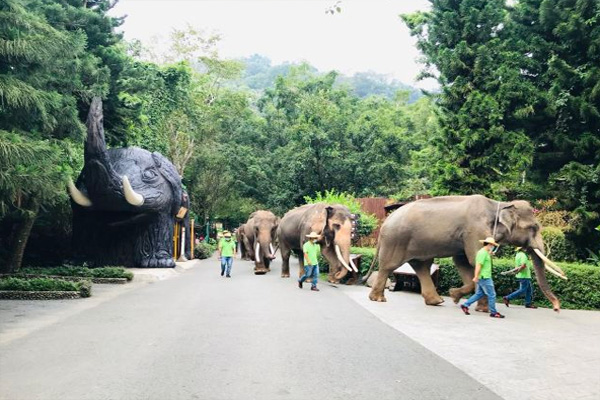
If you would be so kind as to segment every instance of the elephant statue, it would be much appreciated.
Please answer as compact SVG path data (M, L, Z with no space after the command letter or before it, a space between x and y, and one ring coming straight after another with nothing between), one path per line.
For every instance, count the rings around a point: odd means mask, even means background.
M259 210L251 214L248 220L243 226L244 228L241 236L242 242L241 242L245 252L255 264L254 273L258 276L270 271L270 263L275 257L275 251L273 244L276 238L276 233L279 220L271 211Z
M479 195L470 196L449 196L418 200L396 210L386 219L380 230L377 251L380 272L368 298L374 301L386 301L384 294L384 286L387 278L394 269L407 262L412 266L420 282L422 295L427 305L439 305L444 301L438 294L430 275L430 267L435 257L452 257L463 282L463 287L450 289L450 295L454 302L458 303L460 298L472 292L475 286L473 282L475 257L481 246L479 240L491 236L500 244L508 244L522 247L528 251L532 259L539 287L552 304L555 311L560 311L560 302L552 292L546 279L544 267L550 272L564 277L562 270L546 257L540 227L528 202L520 200L508 202L498 202ZM478 310L487 312L487 298L478 304ZM369 273L374 269L372 264Z
M282 259L282 268L281 277L286 278L290 276L289 265L289 259L293 249L299 256L299 276L303 275L303 257L302 246L306 240L305 236L313 231L320 234L321 255L329 262L329 270L328 281L332 283L338 283L345 277L348 272L359 272L350 258L352 223L352 215L347 207L337 204L316 203L298 207L287 212L280 222L277 233Z
M121 265L131 267L174 267L173 250L173 240L174 222L176 217L183 220L183 226L188 226L189 214L183 207L188 207L189 200L182 187L181 179L174 165L161 154L134 147L107 149L104 136L102 102L96 96L92 101L87 121L87 137L84 148L84 166L75 184L69 182L73 213L73 241L76 257L95 265Z
M236 239L239 247L240 255L241 259L246 260L251 260L249 248L248 250L244 244L244 234L245 224L242 224L237 228L236 233Z

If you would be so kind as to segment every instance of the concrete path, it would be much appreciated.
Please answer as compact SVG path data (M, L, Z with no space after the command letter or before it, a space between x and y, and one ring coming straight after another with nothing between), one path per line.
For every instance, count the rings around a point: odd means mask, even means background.
M498 310L506 315L506 319L492 319L485 313L474 312L472 307L471 316L465 316L449 297L441 307L426 306L419 294L403 292L386 292L387 303L376 303L368 299L369 288L357 286L341 286L340 290L391 327L413 339L437 355L448 361L504 398L512 400L529 400L600 399L600 311L586 311L563 310L558 314L549 309L532 310L512 305L507 309L504 304L498 304Z
M497 395L458 368L374 316L351 298L353 288L336 288L323 284L319 293L298 289L294 279L280 279L278 261L272 273L254 277L250 262L234 261L233 279L219 277L217 261L196 262L194 267L153 283L149 280L126 287L94 288L96 298L72 302L0 302L0 399L337 399L500 399Z

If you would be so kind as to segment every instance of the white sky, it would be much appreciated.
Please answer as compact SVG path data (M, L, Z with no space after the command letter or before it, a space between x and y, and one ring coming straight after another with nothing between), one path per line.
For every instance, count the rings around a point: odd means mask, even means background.
M332 15L324 13L326 9L335 4L337 0L218 0L121 0L110 14L117 16L128 15L122 28L128 41L135 38L147 44L158 36L167 37L173 28L183 29L188 24L197 29L221 34L222 38L218 46L220 57L237 58L257 53L269 57L274 63L306 61L322 71L337 70L345 74L372 70L416 87L429 88L438 86L432 81L416 83L415 78L422 66L416 62L420 55L407 28L399 18L399 14L428 9L430 3L426 0L341 0L342 12Z

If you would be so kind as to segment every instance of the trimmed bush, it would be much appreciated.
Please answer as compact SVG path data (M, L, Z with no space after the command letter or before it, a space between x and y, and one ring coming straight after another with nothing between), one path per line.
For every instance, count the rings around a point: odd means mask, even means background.
M561 262L559 266L563 269L569 280L565 281L550 274L546 274L550 287L561 302L561 307L565 309L600 309L600 268L586 264ZM493 259L493 277L498 299L518 289L519 285L518 280L512 275L501 275L500 273L514 268L514 261L510 259ZM436 263L440 265L440 277L438 289L439 294L447 295L450 288L462 286L462 281L451 258L436 259ZM534 275L532 279L534 290L534 303L539 306L546 307L552 306L540 290ZM522 299L511 301L517 304L522 303Z
M216 242L215 244L210 243L200 242L199 244L195 245L194 252L194 257L198 259L206 259L211 257L216 250L217 248Z
M79 292L82 297L91 297L91 281L85 280L74 282L49 278L34 278L30 279L14 277L0 278L0 291L72 291Z
M360 254L361 258L359 271L361 274L365 274L368 271L372 261L375 254L375 249L366 247L351 247L351 254ZM329 265L326 259L321 255L319 257L319 267L320 271L325 272L329 272Z
M63 266L59 267L39 268L36 267L32 268L24 268L19 273L28 274L45 275L82 277L97 278L124 278L130 281L133 279L134 274L122 267L111 267L93 268L69 266Z

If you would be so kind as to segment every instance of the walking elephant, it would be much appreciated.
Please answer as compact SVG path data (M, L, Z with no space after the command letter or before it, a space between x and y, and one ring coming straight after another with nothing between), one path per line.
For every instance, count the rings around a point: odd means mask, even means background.
M250 251L246 247L244 243L245 236L244 232L245 228L245 224L242 224L237 228L236 233L236 239L240 253L240 258L244 260L251 260L250 253Z
M177 213L183 220L183 225L189 228L187 212L180 207L188 207L189 201L182 187L181 179L172 163L161 154L134 147L107 149L104 137L102 103L97 97L92 100L87 122L87 137L84 149L84 166L75 184L69 181L69 191L72 199L73 219L73 240L76 258L98 265L121 265L133 267L174 267L173 252L173 228ZM190 257L188 243L186 239L186 257ZM185 235L189 239L189 229Z
M507 244L524 247L532 258L539 286L544 294L552 304L555 311L560 311L560 302L550 289L545 274L544 267L550 272L564 277L562 270L544 256L544 245L540 232L540 227L528 202L519 200L508 202L498 202L479 195L471 196L450 196L419 200L408 204L395 211L389 216L381 227L377 251L380 272L369 296L372 301L386 301L384 294L384 285L389 274L396 268L406 262L410 263L417 275L420 282L422 295L427 305L438 305L444 301L438 294L432 281L429 270L434 258L443 257L452 257L464 284L459 288L450 289L450 295L455 303L475 289L473 283L475 256L481 246L479 240L491 236L500 244ZM487 301L479 303L479 309L487 312Z
M243 230L240 236L241 241L240 244L243 249L242 258L244 253L252 259L255 263L254 273L258 275L270 271L270 263L275 257L273 243L275 241L279 218L269 211L259 210L251 214L247 222L243 225Z
M351 234L352 230L352 215L346 206L336 204L315 203L298 207L287 212L281 220L277 233L282 257L282 270L281 277L290 277L289 260L292 250L298 254L300 266L299 276L303 275L303 257L302 246L306 240L305 236L313 231L319 234L322 255L326 258L329 264L329 273L328 280L332 283L338 283L350 271L359 272L350 259Z

